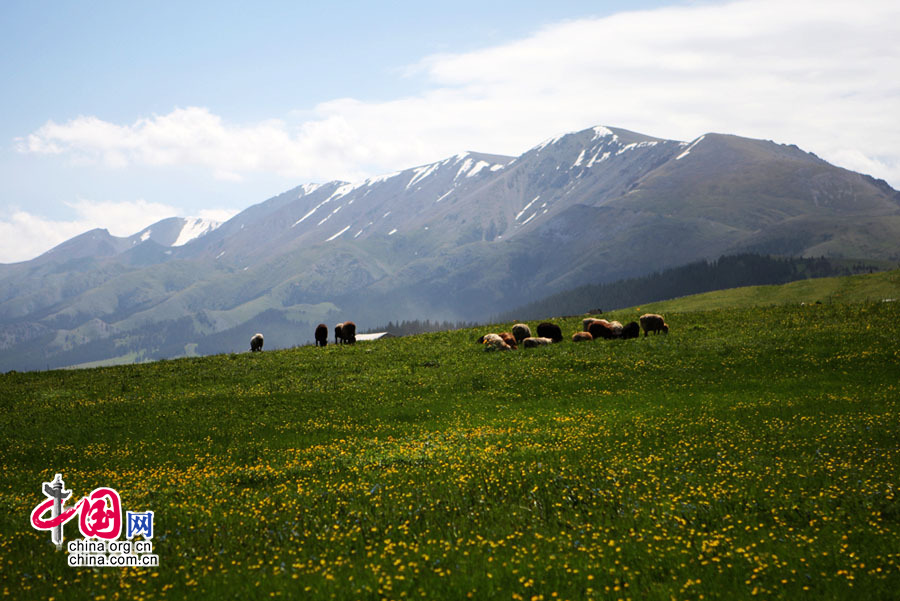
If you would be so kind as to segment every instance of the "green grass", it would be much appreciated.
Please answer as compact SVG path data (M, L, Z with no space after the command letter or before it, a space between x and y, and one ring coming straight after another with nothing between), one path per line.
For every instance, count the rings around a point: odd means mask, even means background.
M0 503L0 591L13 598L300 598L651 599L748 598L892 599L900 588L900 390L900 303L821 303L665 313L671 334L624 341L604 341L486 354L474 340L488 329L449 332L354 345L196 358L90 370L10 374L1 377ZM154 546L162 564L155 569L75 569L27 519L42 497L39 486L59 471L76 497L104 485L120 491L125 509L156 511ZM559 320L567 334L580 328L580 319ZM623 322L638 317L633 309L611 314ZM78 534L70 521L66 540Z
M788 304L845 303L875 302L890 299L900 302L900 269L864 275L808 279L796 281L783 285L753 286L722 290L642 305L641 310L655 312L724 310L739 308Z

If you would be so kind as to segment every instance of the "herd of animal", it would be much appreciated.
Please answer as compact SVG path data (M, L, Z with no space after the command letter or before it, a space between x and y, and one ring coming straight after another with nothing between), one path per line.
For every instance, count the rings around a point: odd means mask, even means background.
M572 334L573 342L592 341L598 339L620 339L637 338L643 330L645 337L651 333L668 333L668 325L662 316L657 314L643 314L637 322L633 321L623 326L620 322L590 317L583 320L583 330ZM486 351L516 350L519 346L530 348L560 342L564 339L561 329L558 325L548 322L537 325L537 336L532 336L532 332L528 324L520 323L514 325L511 332L491 333L480 337L478 341L483 344Z
M351 321L348 321L337 324L334 329L335 339L335 344L354 344L356 341L356 324ZM329 330L326 324L320 324L316 327L314 335L315 341L315 346L327 347L328 341ZM258 333L251 337L250 346L250 352L256 352L262 350L264 339L262 333Z
M599 338L606 339L620 338L624 339L637 338L642 330L646 336L650 333L668 333L668 325L660 314L643 314L637 322L633 321L623 326L620 322L590 317L583 320L583 330L572 334L573 342L593 341ZM560 326L549 322L543 322L537 326L537 336L532 336L532 332L528 324L520 323L514 325L511 332L491 333L481 336L478 340L487 351L514 350L521 346L531 348L560 342L564 339ZM334 329L335 344L354 344L356 340L356 324L350 320L337 324ZM328 343L329 328L324 324L319 324L315 330L315 345L325 347ZM262 351L264 337L260 332L251 337L250 352Z

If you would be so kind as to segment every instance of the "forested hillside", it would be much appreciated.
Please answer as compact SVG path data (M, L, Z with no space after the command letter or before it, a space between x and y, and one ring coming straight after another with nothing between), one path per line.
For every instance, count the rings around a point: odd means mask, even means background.
M585 285L553 295L502 314L497 319L501 321L512 320L539 319L551 316L570 315L611 310L699 293L745 286L781 284L803 279L867 273L875 270L874 263L851 263L822 258L787 258L748 254L721 257L713 261L697 261L684 266L665 270L642 277L626 279L610 283Z

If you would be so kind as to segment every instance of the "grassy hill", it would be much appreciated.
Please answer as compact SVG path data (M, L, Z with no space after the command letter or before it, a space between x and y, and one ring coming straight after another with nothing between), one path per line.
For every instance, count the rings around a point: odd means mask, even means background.
M806 279L856 275L895 268L897 264L884 262L835 260L823 257L815 258L781 257L743 253L734 255L724 255L713 261L702 260L637 277L603 283L584 284L523 305L501 314L495 321L522 319L539 319L549 315L571 315L602 310L608 311L714 291L750 286L773 286ZM790 300L794 292L788 289L783 296L784 301ZM727 302L717 306L733 306Z
M686 298L666 306L670 334L487 354L474 341L486 329L445 332L347 346L236 354L85 370L0 375L0 466L5 477L0 482L0 590L15 598L301 598L587 599L754 598L889 599L900 589L900 395L897 388L900 303L866 302L788 292L791 304L692 310ZM74 568L29 521L30 512L44 499L40 486L61 472L74 502L100 485L118 489L125 511L155 511L154 549L161 563L155 568ZM567 334L580 328L580 318L557 320ZM635 309L610 314L623 322L639 315ZM67 542L78 534L74 521L66 525Z
M650 312L716 310L795 303L846 303L875 302L893 299L900 302L900 269L872 274L802 280L782 285L754 286L727 289L642 305L641 309Z

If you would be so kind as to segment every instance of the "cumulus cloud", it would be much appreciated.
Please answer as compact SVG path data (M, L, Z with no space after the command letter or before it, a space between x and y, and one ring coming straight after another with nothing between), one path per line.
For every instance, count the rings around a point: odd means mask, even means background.
M875 0L854 4L838 0L742 0L725 4L700 4L622 13L603 18L573 20L549 26L521 40L472 52L429 56L408 68L407 76L422 79L421 93L384 102L365 102L351 98L328 100L303 113L307 119L298 123L275 120L251 124L232 124L204 108L188 107L121 126L85 116L61 124L50 122L18 142L24 152L63 154L112 166L192 164L207 167L215 177L237 179L251 172L270 172L307 180L350 179L433 161L466 149L517 155L546 136L602 124L685 141L713 131L794 143L840 165L880 176L900 188L900 92L895 79L900 70L900 4L893 0Z
M49 219L23 210L16 210L4 218L0 218L0 264L29 260L73 237L95 228L107 229L114 236L129 236L160 220L175 216L184 216L182 210L162 203L149 202L142 200L119 202L80 199L66 203L75 212L75 217L68 220ZM197 217L223 222L234 215L236 211L211 209L203 211Z

